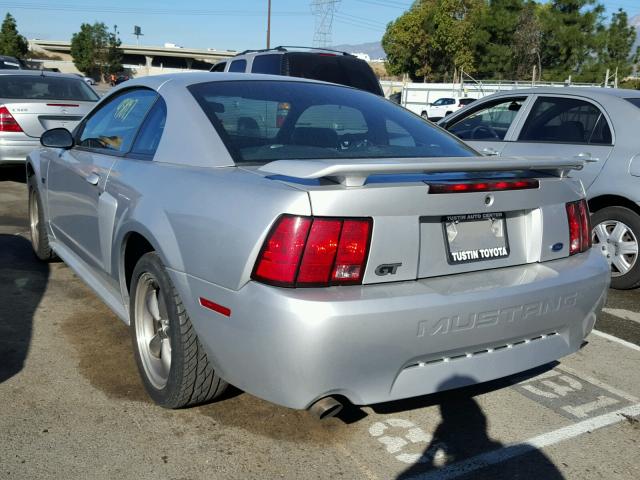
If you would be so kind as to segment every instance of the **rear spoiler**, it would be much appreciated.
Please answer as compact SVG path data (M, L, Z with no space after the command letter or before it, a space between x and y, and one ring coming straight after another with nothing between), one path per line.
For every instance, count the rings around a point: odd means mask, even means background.
M342 160L338 159L326 160L282 160L274 161L260 167L259 171L271 174L302 179L310 179L327 178L349 187L363 186L370 175L390 173L441 173L450 172L517 171L521 170L534 171L542 171L563 178L569 171L582 169L584 164L583 160L552 157L500 157L496 158L478 157L450 157L426 159L384 159Z

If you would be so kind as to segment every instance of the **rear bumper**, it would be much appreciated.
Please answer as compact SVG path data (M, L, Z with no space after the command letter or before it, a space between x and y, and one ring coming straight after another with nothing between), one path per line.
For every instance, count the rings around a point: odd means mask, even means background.
M0 137L0 164L19 163L24 163L28 154L40 147L40 143L39 138L34 138L24 135L19 138L13 138L9 139Z
M317 399L330 394L344 395L354 404L369 404L411 397L508 376L549 362L576 351L590 332L605 301L609 280L609 267L600 253L594 250L588 253L550 262L416 281L386 284L318 289L282 289L251 282L238 291L226 290L174 270L170 273L186 305L201 341L223 378L242 389L272 402L294 408L306 408ZM226 317L201 307L197 302L198 297L205 297L230 308L232 316Z

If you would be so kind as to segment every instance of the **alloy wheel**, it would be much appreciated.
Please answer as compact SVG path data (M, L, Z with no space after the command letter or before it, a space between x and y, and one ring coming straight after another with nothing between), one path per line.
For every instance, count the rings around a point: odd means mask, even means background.
M638 241L632 229L624 223L616 220L608 220L596 225L593 231L593 244L601 249L611 266L612 276L616 277L624 275L632 269L638 260Z

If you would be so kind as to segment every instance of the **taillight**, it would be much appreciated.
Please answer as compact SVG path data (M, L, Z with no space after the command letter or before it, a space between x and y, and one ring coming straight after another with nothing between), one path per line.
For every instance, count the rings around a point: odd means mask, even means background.
M458 193L481 192L513 190L534 189L540 188L538 179L525 179L523 180L480 181L452 183L454 182L440 183L426 183L429 187L428 194L441 194Z
M583 252L591 248L591 231L589 210L586 200L581 200L567 203L566 207L569 230L570 241L569 250L569 254L572 255Z
M290 287L327 286L341 284L361 284L367 259L372 227L372 219L348 219L294 216L284 214L276 223L270 232L257 259L252 278L267 284Z
M23 130L9 111L5 105L0 106L0 132L22 132Z

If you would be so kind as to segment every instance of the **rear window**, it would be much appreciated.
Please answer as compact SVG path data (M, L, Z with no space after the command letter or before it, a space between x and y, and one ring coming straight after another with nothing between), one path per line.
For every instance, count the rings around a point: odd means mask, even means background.
M358 90L335 86L301 82L255 81L223 81L191 85L189 89L217 131L236 162L260 164L283 159L322 159L460 157L477 155L474 151L452 136L404 109L383 99Z
M355 57L340 55L299 52L284 53L285 61L285 73L291 76L318 80L350 86L379 95L383 95L380 85L374 73L366 62Z
M19 99L48 100L63 100L90 101L94 102L98 100L98 96L83 80L76 78L70 78L34 75L25 76L21 75L0 75L0 98Z
M640 97L636 98L628 98L624 99L626 100L635 106L639 108L640 108Z

